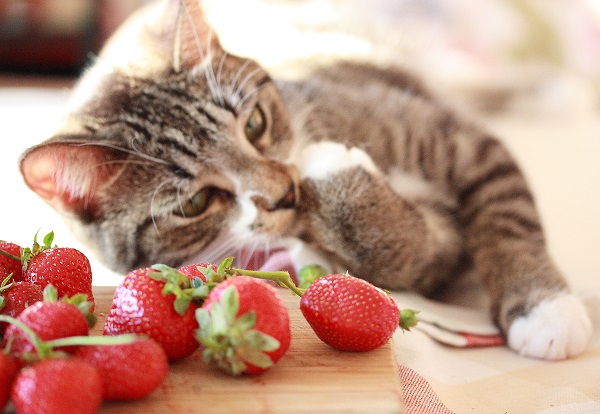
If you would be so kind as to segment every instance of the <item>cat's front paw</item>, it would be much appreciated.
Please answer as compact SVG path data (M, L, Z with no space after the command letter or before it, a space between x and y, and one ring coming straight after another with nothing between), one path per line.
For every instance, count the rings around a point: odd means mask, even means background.
M508 344L512 349L525 356L551 360L558 360L575 356L585 351L588 346L592 332L592 324L585 308L580 299L571 294L564 294L557 297L543 301L532 309L527 315L516 318L511 325L508 332Z
M347 169L357 167L361 167L370 173L377 174L378 170L369 155L361 149L355 147L349 148L342 144L328 141L322 141L322 142L311 144L304 149L300 158L299 167L300 173L302 178L319 179L323 179Z

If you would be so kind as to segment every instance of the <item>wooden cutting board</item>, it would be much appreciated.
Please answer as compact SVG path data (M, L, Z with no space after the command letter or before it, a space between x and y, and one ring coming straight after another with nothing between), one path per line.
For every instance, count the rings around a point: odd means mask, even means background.
M203 365L200 352L171 365L169 375L164 384L148 398L134 402L103 403L100 413L176 414L185 413L349 413L403 413L399 375L392 343L370 352L358 353L337 351L321 342L304 319L299 309L299 298L281 288L281 293L289 310L292 328L292 339L289 351L272 369L258 376L232 377ZM94 287L98 320L94 333L100 335L115 291L115 287Z

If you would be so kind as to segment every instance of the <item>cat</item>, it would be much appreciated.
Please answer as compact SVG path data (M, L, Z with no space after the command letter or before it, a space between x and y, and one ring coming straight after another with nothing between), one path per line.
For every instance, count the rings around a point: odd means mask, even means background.
M549 257L533 196L518 165L498 140L445 105L418 78L397 67L380 67L364 62L332 62L309 71L309 75L295 80L274 78L253 60L226 53L207 21L198 0L164 0L144 7L117 31L75 87L69 112L60 130L48 140L27 150L20 159L20 169L27 185L66 217L75 234L109 267L121 272L161 262L175 266L200 258L211 262L242 248L272 248L289 240L300 240L311 258L358 276L386 289L407 289L430 295L470 267L480 276L489 298L491 315L515 351L534 358L561 359L583 353L591 337L591 323L585 309Z

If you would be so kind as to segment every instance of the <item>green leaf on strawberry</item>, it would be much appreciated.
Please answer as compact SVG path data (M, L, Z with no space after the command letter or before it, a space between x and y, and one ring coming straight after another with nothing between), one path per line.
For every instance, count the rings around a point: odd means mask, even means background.
M328 271L323 266L315 264L316 265L307 265L301 268L298 273L298 277L299 287L305 289L309 287L313 282L319 278L327 275Z
M97 317L93 313L94 303L88 301L88 295L81 292L70 297L65 296L60 298L60 302L64 302L72 305L79 309L86 319L90 328L94 327L97 321ZM58 294L58 290L51 284L47 284L43 291L43 301L48 302L55 302L59 301Z
M191 279L188 276L173 268L163 264L156 264L151 267L156 272L149 272L147 275L155 280L165 282L162 292L165 296L171 294L175 296L173 304L176 312L181 315L185 313L193 301L201 303L208 295L211 288L216 284L205 284L198 276Z
M58 291L58 297L61 298L65 296L70 297L80 293L87 294L87 301L94 302L92 287L92 272L89 260L82 252L74 248L66 247L58 247L54 244L54 232L50 231L44 237L41 245L38 241L38 232L34 237L32 246L20 249L21 253L22 273L21 280L35 284L43 289L49 284L53 284Z
M285 306L274 288L258 280L243 276L228 279L220 284L214 289L202 308L196 309L196 317L199 327L195 336L203 348L203 358L206 363L233 375L239 375L244 373L255 374L270 368L288 350L290 338L289 318Z
M411 309L404 309L400 311L400 316L399 327L404 331L410 331L410 327L411 328L417 325L419 320L417 316L419 311Z
M178 313L183 309L174 303L176 299L174 294L164 294L166 283L170 283L169 278L175 277L176 282L180 280L183 286L167 288L167 291L180 291L184 294L194 291L189 280L185 281L174 273L175 269L163 268L165 275L156 269L148 268L134 270L127 274L122 282L116 289L112 305L107 316L103 331L104 335L112 335L129 332L147 335L157 341L164 349L170 361L175 361L189 356L200 346L195 339L194 333L198 327L195 317L195 310L199 306L195 301L191 301L183 314Z
M33 244L31 248L29 247L23 248L21 251L21 258L23 273L27 270L29 263L32 259L34 257L40 254L40 253L53 247L52 244L54 240L54 232L52 231L45 235L43 239L43 245L40 245L37 240L39 229L34 236L33 240Z
M221 275L225 273L225 271L230 269L232 267L234 259L233 257L227 257L220 263L218 267L217 274Z

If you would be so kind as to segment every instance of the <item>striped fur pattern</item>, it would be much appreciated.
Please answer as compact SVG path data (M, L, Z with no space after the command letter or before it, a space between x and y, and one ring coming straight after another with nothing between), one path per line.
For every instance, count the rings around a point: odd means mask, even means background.
M480 275L489 294L492 316L518 350L533 357L562 358L584 351L589 335L589 319L580 305L573 304L566 283L548 255L534 199L516 162L497 140L441 103L416 78L395 67L380 68L364 63L340 62L323 67L296 81L274 79L255 62L228 54L204 22L198 2L170 0L147 7L131 20L117 33L74 90L73 106L61 130L49 140L25 152L20 167L28 185L70 220L73 230L109 266L121 272L159 262L178 265L197 257L213 262L240 249L269 249L288 237L300 239L340 270L346 270L387 289L410 289L431 295L471 266ZM556 326L556 335L530 350L530 327L539 325L548 312L533 312L543 302L552 309L557 299L568 304L572 327ZM128 58L120 54L123 44L129 45Z

